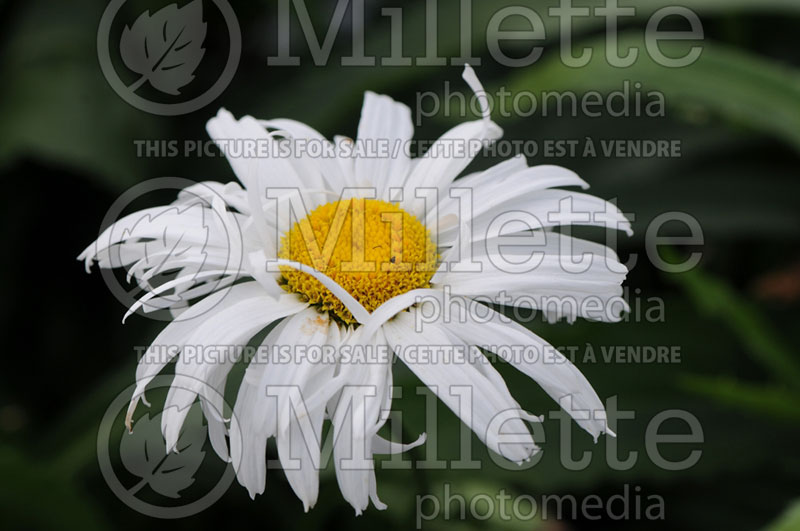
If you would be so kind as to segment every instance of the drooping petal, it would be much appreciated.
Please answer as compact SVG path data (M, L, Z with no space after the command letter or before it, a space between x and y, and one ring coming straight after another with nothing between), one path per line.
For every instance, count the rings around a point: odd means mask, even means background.
M190 353L183 351L175 367L175 378L166 399L162 416L162 430L169 452L174 448L190 405L208 385L229 372L241 355L240 347L244 347L255 334L273 322L302 311L308 305L289 295L279 300L268 296L259 296L243 300L223 310L215 311L213 316L187 339L187 345L196 346L198 351Z
M318 490L318 474L320 463L320 440L325 401L313 407L306 398L332 376L336 367L335 363L312 363L304 358L305 348L315 345L338 346L340 339L339 327L312 309L308 309L280 323L266 338L259 349L259 356L251 361L247 369L234 406L234 415L241 427L240 433L231 433L231 452L233 463L239 463L237 477L253 497L264 492L266 473L265 451L267 439L272 436L277 437L279 455L289 482L307 510L315 504Z
M231 430L230 437L231 461L236 470L239 483L246 488L252 498L264 492L266 481L266 446L268 438L277 432L277 396L268 397L262 385L263 378L268 366L268 357L259 355L249 363L239 389L233 410L233 417L237 422L238 430ZM276 344L277 339L285 328L288 321L284 320L277 325L267 336L261 344L261 348Z
M211 187L199 184L189 188L195 189L173 205L142 210L125 216L106 228L95 241L82 252L79 258L85 261L88 270L94 261L102 268L126 267L128 281L134 280L145 294L126 316L141 308L146 313L167 308L177 310L187 306L190 300L227 286L241 276L241 258L243 246L246 242L240 229L241 223L246 219L245 215L226 211L224 198L216 194Z
M133 393L126 417L126 424L131 428L132 416L140 399L144 399L144 393L147 386L164 367L179 355L190 337L196 330L205 326L208 321L214 317L215 312L227 309L245 300L263 296L262 292L255 282L247 282L235 286L227 290L219 291L197 302L180 315L180 318L169 323L156 338L140 359L136 371L136 387Z
M164 247L169 247L180 243L184 249L192 246L202 248L206 246L216 246L223 247L227 244L224 233L211 232L206 214L208 210L202 205L196 203L184 205L173 205L150 208L132 213L118 220L108 227L77 258L86 262L87 272L93 261L101 261L100 266L110 268L124 266L142 257L135 254L126 259L124 254L110 255L106 252L116 246L127 242L152 241L161 241Z
M404 453L425 443L427 438L425 433L422 433L416 440L410 443L399 443L388 440L378 435L375 435L372 441L372 450L374 454L395 454Z
M435 323L428 323L420 330L415 330L415 314L417 309L413 308L408 312L403 312L384 326L388 342L397 349L395 353L420 379L428 387L492 450L514 462L520 462L530 458L537 448L524 421L532 419L532 415L524 412L510 394L501 377L491 365L485 362L479 367L470 362L468 357L454 358L451 363L444 363L439 359L419 355L421 346L439 346L454 345L453 338L447 335L443 326ZM470 403L461 404L463 391L470 393ZM504 444L503 439L508 436L514 436L517 444Z
M316 504L319 485L319 471L321 464L321 436L325 410L324 403L312 408L305 399L332 377L336 368L335 360L322 359L317 362L305 357L311 354L308 348L322 345L337 346L338 326L314 309L308 309L292 318L277 339L277 345L290 348L288 359L282 359L276 352L272 357L271 367L262 375L262 386L268 396L277 396L277 430L276 435L278 452L287 480L307 511Z
M375 479L372 444L375 435L386 420L381 409L386 402L386 393L391 389L391 363L350 363L340 369L347 372L345 379L346 384L330 402L328 408L333 427L334 447L334 459L337 481L343 496L354 508L358 516L367 508L370 499L379 510L387 507L378 499ZM357 328L347 341L348 345L375 349L388 348L383 333L376 334L369 340L363 341L361 332Z
M597 394L579 369L547 342L517 323L486 307L481 308L481 312L490 315L488 319L482 315L480 319L467 309L456 305L450 305L451 317L443 326L467 343L485 348L493 352L538 383L551 397L562 405L578 424L596 439L603 432L614 435L607 427L605 409ZM512 349L498 348L498 345L516 346L518 355L512 355ZM523 348L529 348L522 354Z

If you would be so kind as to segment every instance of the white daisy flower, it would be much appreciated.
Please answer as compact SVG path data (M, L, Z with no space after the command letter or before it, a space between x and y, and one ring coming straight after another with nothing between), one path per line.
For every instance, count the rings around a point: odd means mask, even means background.
M173 360L176 378L165 402L162 427L168 450L174 449L189 407L199 396L215 452L236 465L238 481L254 496L265 491L267 440L273 436L288 482L307 510L317 502L321 431L326 418L333 424L335 473L342 493L359 515L370 503L384 509L377 495L372 455L401 452L424 442L424 434L412 444L391 443L378 435L392 403L392 352L495 452L514 462L526 461L538 450L527 423L540 420L522 409L484 354L448 364L413 354L417 345L480 347L495 353L535 381L595 438L608 430L603 403L580 371L533 332L480 304L480 317L468 306L450 305L447 296L493 299L504 293L523 297L550 320L582 318L617 322L627 307L621 297L626 270L611 249L555 231L556 226L589 225L630 231L630 224L615 206L596 197L558 187L588 187L574 172L555 166L529 167L522 156L457 180L478 150L457 150L498 139L503 132L490 118L485 94L471 67L465 67L464 78L482 102L482 119L460 124L444 134L423 157L412 159L404 148L384 157L363 156L355 148L372 141L407 146L414 134L410 108L385 96L366 92L356 142L342 137L330 142L309 126L287 119L261 121L248 116L237 120L223 108L208 124L208 133L225 152L241 184L205 182L184 189L173 204L132 214L111 225L80 256L88 268L96 261L101 268L124 267L146 294L127 312L167 310L174 316L140 361L127 419L128 426L149 382ZM250 361L232 408L237 430L222 415L221 397L230 371L242 353L211 359L190 355L190 346L242 346L267 329L261 347L289 346L293 355L269 347ZM300 221L276 213L295 197L293 188L308 211ZM345 362L342 352L355 348L388 353L365 362ZM449 306L450 314L432 322L419 297ZM328 346L333 356L317 362L295 354L310 346ZM522 212L539 224L534 227L497 222L506 212ZM501 241L514 231L536 243L518 244L501 257ZM528 345L543 355L521 359L510 354L502 345ZM282 156L249 155L231 147L256 144ZM302 139L337 156L317 156L295 148ZM472 389L472 407L463 408L455 389ZM508 258L538 255L536 268ZM590 299L617 310L597 313ZM472 191L473 204L458 199L465 188ZM550 305L552 298L570 300L574 304ZM588 264L579 271L563 264Z

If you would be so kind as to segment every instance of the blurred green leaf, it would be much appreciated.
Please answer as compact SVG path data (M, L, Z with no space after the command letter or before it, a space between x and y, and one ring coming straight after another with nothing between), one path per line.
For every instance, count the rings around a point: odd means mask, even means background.
M791 349L783 343L777 332L755 306L740 296L723 281L703 272L696 268L685 273L670 275L670 279L681 285L700 310L721 320L727 325L731 333L735 334L744 344L746 352L778 381L782 381L796 388L800 383L800 364ZM666 260L674 260L676 254L672 251L665 253Z
M684 375L681 380L682 385L689 391L708 397L726 405L754 413L768 415L779 419L796 421L800 419L800 410L796 407L800 400L800 394L768 385L756 385L738 381L732 378L724 376L711 377L696 375Z
M782 139L800 150L800 73L796 70L755 55L718 43L703 41L701 55L695 63L681 68L667 68L657 63L646 53L640 30L620 33L619 46L622 53L633 46L639 50L638 60L628 68L615 68L606 61L604 50L606 43L605 38L576 45L589 46L593 51L592 58L584 68L568 68L557 55L543 59L533 67L519 71L510 77L507 87L514 94L524 91L531 91L535 94L545 91L574 91L581 93L596 91L603 93L620 90L624 82L641 82L643 91L656 90L662 92L668 106L676 106L685 110L690 118L701 109L755 130L768 133ZM669 57L680 57L686 54L691 43L662 43L662 49Z
M789 507L777 521L767 527L766 531L796 531L800 530L800 501L796 501L789 506Z

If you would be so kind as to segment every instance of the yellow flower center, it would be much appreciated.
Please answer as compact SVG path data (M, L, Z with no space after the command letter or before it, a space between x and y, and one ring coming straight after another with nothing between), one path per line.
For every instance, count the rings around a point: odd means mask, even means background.
M353 296L370 313L387 300L414 289L428 287L438 259L435 245L428 232L419 220L394 204L372 199L348 199L319 206L305 218L296 223L282 239L279 257L308 265L328 276ZM355 324L355 319L339 299L317 280L305 273L283 266L281 270L287 291L298 293L321 310L330 312L347 324Z

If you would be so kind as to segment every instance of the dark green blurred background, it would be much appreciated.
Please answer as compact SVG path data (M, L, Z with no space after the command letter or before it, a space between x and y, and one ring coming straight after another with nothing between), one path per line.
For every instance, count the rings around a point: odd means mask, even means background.
M413 529L416 493L441 494L445 480L456 493L560 494L614 496L627 485L664 498L666 519L659 522L570 519L564 522L438 521L425 523L425 529L800 529L800 476L800 359L797 320L800 315L800 173L800 3L796 0L680 0L701 16L705 33L703 55L691 68L670 69L654 65L641 50L639 63L627 69L614 69L597 60L577 70L559 64L557 21L547 16L548 2L473 2L473 53L484 61L476 70L488 90L618 90L625 79L665 94L665 117L542 117L496 118L510 139L678 139L682 146L680 158L533 157L530 164L561 164L577 171L600 197L616 198L623 211L635 213L635 237L619 239L620 256L640 256L626 284L644 309L658 296L664 300L664 321L531 325L554 345L594 347L599 362L579 365L602 398L618 396L619 408L636 411L636 419L617 425L620 451L639 451L639 462L627 472L613 471L604 462L605 440L596 445L574 425L575 452L591 447L595 459L586 471L569 472L558 464L559 423L547 419L543 461L527 472L506 472L491 462L476 438L472 444L485 459L482 471L379 470L378 489L389 510L370 509L358 519L341 497L332 471L323 472L319 504L307 515L278 470L269 474L266 493L253 501L237 483L211 509L185 520L157 521L131 510L114 496L100 475L95 448L99 420L114 397L134 381L135 345L146 345L164 324L137 316L120 325L125 309L111 294L98 273L88 277L75 257L96 235L107 208L130 185L163 175L226 182L235 177L221 158L137 158L134 140L205 139L205 122L223 105L237 116L290 117L308 123L326 135L355 135L363 90L382 92L413 106L418 91L442 92L445 83L464 93L460 67L339 67L339 58L352 50L348 23L343 25L327 67L314 67L298 31L293 32L293 50L304 59L301 67L267 67L267 56L275 53L277 2L232 1L242 31L243 51L237 74L225 92L208 107L180 117L151 116L128 105L109 87L98 65L96 38L104 1L0 1L0 170L2 174L2 287L3 368L0 372L0 527L5 529L138 528L202 529L219 527ZM549 37L542 58L532 67L511 70L490 59L483 36L489 17L504 5L532 6L546 21ZM700 266L685 274L661 273L646 260L644 235L650 220L667 211L684 211L699 219L705 238ZM676 453L676 460L699 448L703 453L698 465L679 473L660 470L645 455L644 435L649 419L664 409L686 409L700 420L706 440ZM424 54L425 2L367 2L367 51L380 56L388 54L388 25L378 7L404 6L404 51L413 57ZM680 348L680 364L604 363L600 347L662 345ZM409 389L394 406L404 412L407 437L425 430L415 378L397 366L396 381ZM446 58L459 55L458 1L439 0L439 53ZM546 413L556 406L523 376L500 367L518 401L531 412ZM621 41L639 43L648 16L668 1L634 2L638 16L623 21ZM587 16L575 24L575 47L594 46L602 60L603 20ZM440 406L439 452L451 456L459 439L458 420ZM430 140L461 119L439 115L425 120L415 137ZM209 29L206 60L224 62L228 46ZM308 1L312 17L323 30L336 2ZM169 3L132 0L122 10L130 16ZM697 248L674 247L669 258L676 261ZM666 226L663 233L686 234L685 226ZM496 162L484 156L473 165L477 169ZM200 487L216 478L197 476ZM424 446L411 455L421 460Z

